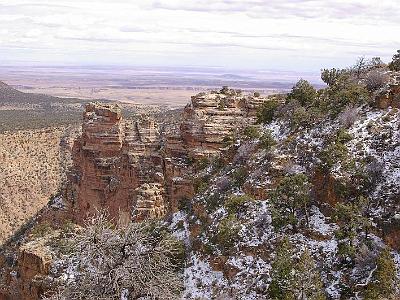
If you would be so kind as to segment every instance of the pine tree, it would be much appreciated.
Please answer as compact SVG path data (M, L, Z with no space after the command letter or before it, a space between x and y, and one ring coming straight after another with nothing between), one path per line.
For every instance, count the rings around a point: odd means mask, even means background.
M396 266L394 261L389 250L387 249L383 249L377 259L376 266L376 270L371 281L367 286L365 294L365 299L368 300L387 298L389 299L394 296L394 294L396 291L397 278L396 273Z
M272 264L271 278L272 280L269 286L268 290L268 294L272 299L277 300L294 300L295 298L292 290L294 281L294 262L292 257L293 255L293 248L290 242L286 236L280 242L277 248L276 252L276 256Z
M323 287L323 284L319 273L316 268L315 263L307 248L302 254L299 261L296 266L295 270L295 274L294 291L296 299L301 300L325 300L326 298Z
M285 177L279 184L275 191L271 195L272 213L273 225L279 228L283 227L290 224L295 232L296 232L303 215L307 224L309 223L309 217L310 195L309 197L310 189L310 185L306 175L299 173L297 174L292 174Z

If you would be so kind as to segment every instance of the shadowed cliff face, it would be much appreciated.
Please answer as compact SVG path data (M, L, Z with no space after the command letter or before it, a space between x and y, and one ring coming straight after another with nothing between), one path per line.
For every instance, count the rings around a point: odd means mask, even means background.
M133 122L125 122L122 117L120 108L116 105L106 105L92 102L86 106L82 128L82 136L75 141L73 154L74 160L74 170L70 176L70 188L67 193L74 204L76 218L80 222L89 214L93 214L97 210L106 209L114 221L142 220L148 218L159 218L170 212L176 211L179 204L183 199L189 199L194 195L193 176L195 161L221 153L225 139L232 136L239 127L255 123L256 108L267 99L243 94L239 91L230 90L225 88L219 92L201 93L193 97L190 104L185 107L179 128L169 128L161 135L155 122L147 116Z

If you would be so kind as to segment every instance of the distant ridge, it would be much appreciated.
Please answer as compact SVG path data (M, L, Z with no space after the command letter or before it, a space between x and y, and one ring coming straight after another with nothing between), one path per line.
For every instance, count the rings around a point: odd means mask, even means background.
M0 105L3 105L7 103L16 103L45 104L49 105L52 103L85 103L90 102L90 100L86 100L75 98L62 98L48 95L44 94L28 93L22 92L1 81L0 82Z

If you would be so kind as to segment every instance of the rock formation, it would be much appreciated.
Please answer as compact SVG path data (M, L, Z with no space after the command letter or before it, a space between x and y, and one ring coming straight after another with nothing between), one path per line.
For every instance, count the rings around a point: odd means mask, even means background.
M93 214L96 210L105 209L115 221L126 221L132 218L137 220L162 217L168 212L175 211L181 201L186 201L194 195L193 181L193 161L202 158L207 158L221 153L226 139L231 139L238 128L254 123L257 108L266 98L242 94L241 92L224 87L220 92L201 93L192 97L191 102L184 109L180 126L174 129L169 128L162 138L154 120L147 116L133 122L123 121L119 106L94 103L88 104L85 111L81 137L75 141L73 153L75 167L70 177L71 184L67 193L74 204L76 218L80 223L89 214Z

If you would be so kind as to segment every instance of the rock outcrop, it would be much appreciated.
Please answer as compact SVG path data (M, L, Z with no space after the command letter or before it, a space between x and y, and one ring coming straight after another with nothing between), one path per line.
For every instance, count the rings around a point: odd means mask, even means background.
M391 84L386 88L377 96L375 100L376 102L376 106L381 109L385 109L389 107L398 108L400 108L400 76L396 79L396 83Z
M143 183L162 183L163 178L157 174L162 174L162 160L158 150L160 146L157 129L154 122L148 119L131 124L123 123L120 108L115 105L105 105L97 103L90 103L86 107L82 129L82 136L75 141L73 152L75 171L71 174L72 190L68 195L73 198L76 220L81 221L89 214L93 214L97 210L106 209L112 219L116 221L125 221L130 219L137 190ZM149 209L154 206L150 205Z
M227 140L231 140L235 133L240 127L254 123L257 108L266 98L243 94L239 91L229 89L225 87L220 92L201 93L192 97L191 102L184 109L180 125L174 128L170 128L161 136L154 120L146 116L134 122L123 121L120 107L113 105L105 105L97 103L88 104L85 111L81 137L76 140L73 153L75 166L70 178L71 184L67 194L74 204L76 218L79 223L89 214L93 214L97 210L106 209L112 219L116 221L139 220L162 217L168 212L176 211L180 202L189 200L194 194L193 180L194 162L199 159L217 155L222 152Z

